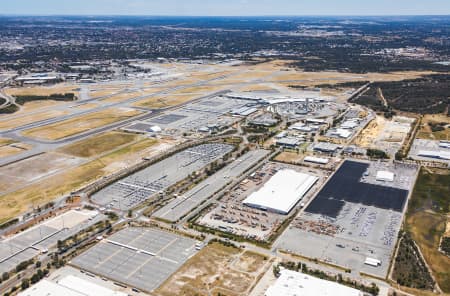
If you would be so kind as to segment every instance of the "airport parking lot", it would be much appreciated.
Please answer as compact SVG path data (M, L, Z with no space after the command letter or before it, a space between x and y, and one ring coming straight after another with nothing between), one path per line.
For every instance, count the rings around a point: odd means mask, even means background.
M225 144L204 144L187 149L165 159L133 174L125 178L120 180L92 195L91 200L100 205L116 209L127 210L137 206L146 200L165 190L176 183L184 179L190 174L202 168L232 151L234 146Z
M386 276L401 224L407 197L414 183L417 170L417 166L400 164L369 163L346 161L327 183L303 212L299 214L289 227L275 243L275 248L317 259L351 269L382 277ZM375 175L380 170L387 170L394 173L394 182L377 181ZM381 265L376 267L364 264L366 258L373 258L381 261Z
M135 227L122 230L103 240L84 253L72 260L71 264L81 269L118 282L123 285L135 287L144 291L150 292L157 288L191 257L197 252L196 245L199 243L195 240L159 230L150 228L140 228Z
M270 162L250 175L239 184L222 197L216 207L203 216L198 219L197 223L226 232L231 233L260 241L266 241L288 216L278 213L264 210L244 205L243 202L248 196L257 191L279 171L283 169L292 169L298 172L302 172L314 175L319 177L319 184L323 181L322 173L318 170L312 169L308 169L292 165ZM320 186L316 183L295 206L299 206L304 200L307 200L313 196L315 190Z
M244 155L216 173L200 183L187 192L176 198L152 215L152 216L171 221L176 221L184 216L208 198L239 176L256 164L256 163L269 154L270 151L266 150L253 150Z

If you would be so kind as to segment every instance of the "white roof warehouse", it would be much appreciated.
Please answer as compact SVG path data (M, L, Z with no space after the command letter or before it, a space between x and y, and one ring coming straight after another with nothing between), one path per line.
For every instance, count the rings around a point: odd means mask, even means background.
M289 270L282 270L281 275L277 280L275 284L269 287L265 293L265 296L316 296L320 295L325 296L362 296L363 293L355 289L333 282L320 279L301 273Z
M288 214L292 209L304 196L317 181L319 177L297 172L291 169L284 169L277 172L269 181L265 183L263 187L246 198L243 202L245 205L284 214Z

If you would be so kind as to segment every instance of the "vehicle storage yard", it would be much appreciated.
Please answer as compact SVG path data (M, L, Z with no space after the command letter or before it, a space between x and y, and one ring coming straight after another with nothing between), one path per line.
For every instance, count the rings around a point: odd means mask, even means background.
M233 150L233 146L225 144L204 144L187 149L120 180L92 195L91 200L100 205L118 209L127 210L140 204L149 198L165 190L176 183L184 179L190 174L202 168L225 155Z
M269 150L255 150L250 152L237 159L226 167L200 183L190 190L173 200L153 214L153 217L161 218L172 222L177 221L203 202L205 200L210 197L215 193L256 164L263 158L269 154Z
M316 196L303 213L299 214L288 229L276 242L276 248L334 264L351 269L382 277L386 276L400 226L408 195L415 181L418 166L402 164L368 163L349 161L345 161L339 169ZM380 170L393 172L394 179L390 180L380 180ZM372 258L382 261L379 266L371 266L365 263L366 258Z
M264 186L277 172L289 169L310 174L317 176L322 176L317 170L307 169L295 166L270 162L252 174L220 199L218 205L205 215L197 220L198 223L206 226L260 241L267 240L288 216L279 212L248 206L243 203L246 198ZM302 196L297 199L297 205L303 200L310 198L314 193L314 188L318 188L317 184L306 192L302 192Z
M25 231L11 237L0 242L0 273L9 271L17 266L17 264L30 259L56 245L58 240L63 240L104 219L105 217L97 212L84 210L80 211L72 210L35 226Z
M191 257L196 253L196 245L198 242L192 239L150 228L137 228L124 229L103 240L87 251L74 259L70 264L79 268L118 282L123 285L135 287L144 291L150 292L157 288Z

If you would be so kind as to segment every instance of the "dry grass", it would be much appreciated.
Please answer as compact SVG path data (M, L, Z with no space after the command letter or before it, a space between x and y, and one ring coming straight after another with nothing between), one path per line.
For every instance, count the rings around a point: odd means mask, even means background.
M1 147L15 143L15 141L11 139L5 138L0 138L0 147Z
M61 83L63 84L59 84L52 86L37 86L17 88L8 88L4 91L9 95L13 96L26 95L32 95L47 96L52 94L69 93L75 93L75 95L79 95L78 94L79 85L73 85L67 84Z
M293 152L283 152L276 156L276 157L274 160L276 161L288 163L297 163L301 161L304 157L304 155Z
M6 157L18 154L24 151L24 149L16 148L18 147L8 146L4 146L0 147L0 158Z
M112 108L73 118L60 122L28 130L23 133L24 135L37 138L49 140L55 140L60 139L87 131L88 130L100 127L119 121L142 114L142 112L127 108Z
M192 94L189 94L185 95L165 95L155 96L149 99L146 99L133 104L133 106L148 108L155 109L164 108L168 107L175 106L185 103L199 97L199 95Z
M176 95L181 94L179 95L190 94L200 94L205 95L223 90L225 89L224 87L209 85L203 85L201 86L197 86L185 88L171 93L172 95Z
M95 156L112 150L118 147L123 145L128 144L138 139L138 135L120 132L114 132L114 131L98 135L94 137L74 143L68 146L59 149L59 152L79 157L83 157L85 158Z
M138 92L125 92L127 93L117 94L105 99L102 99L103 102L110 102L112 103L125 101L127 100L141 96L142 95Z
M419 246L421 251L424 256L426 261L432 270L433 274L438 282L442 290L446 292L450 292L450 258L438 251L439 244L441 235L445 232L447 218L446 216L430 212L417 212L408 216L406 222L407 228L411 233L413 238Z
M445 115L446 114L428 114L423 117L421 127L418 133L417 137L422 139L437 140L450 140L450 128L446 128L445 130L436 132L432 132L432 131L428 123L445 123L450 124L450 117Z
M13 190L22 186L25 186L30 183L53 174L77 164L80 163L79 159L56 153L46 153L1 167L0 168L0 190L2 191Z
M258 275L264 272L265 258L261 255L249 252L243 252L239 249L231 247L227 247L217 243L214 243L207 246L195 256L190 259L171 277L159 288L155 291L155 295L163 296L176 295L217 295L219 292L229 296L236 295L248 295L249 290Z
M0 125L0 129L5 130L14 128L26 125L35 122L48 119L55 118L61 116L67 115L69 113L65 111L54 110L44 111L28 114L24 111L20 111L15 115L1 117Z
M115 163L122 163L126 161L127 164L139 162L141 153L152 148L158 142L153 139L145 139L119 149L104 156L73 168L61 170L61 172L53 175L51 177L45 178L36 183L32 184L17 191L0 196L0 223L8 220L30 209L32 205L42 205L58 197L69 193L112 172L110 166ZM23 164L22 169L26 170L29 166ZM117 166L115 171L124 168L121 166Z

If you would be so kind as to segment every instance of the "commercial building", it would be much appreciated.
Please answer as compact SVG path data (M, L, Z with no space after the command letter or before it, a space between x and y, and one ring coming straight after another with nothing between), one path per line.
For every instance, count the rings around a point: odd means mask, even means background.
M331 143L321 142L319 143L318 143L313 146L313 150L318 152L331 153L335 153L339 149L339 145L333 144Z
M446 160L450 160L450 152L444 151L436 151L424 150L420 150L417 155L423 157L439 159Z
M275 284L269 287L265 293L265 296L281 296L279 295L288 296L315 296L319 295L324 296L361 296L364 294L358 290L333 282L320 279L301 273L289 270L282 270L280 275Z
M324 165L328 164L329 160L330 159L325 158L321 158L310 156L306 156L304 159L305 162L309 162L319 164Z
M261 188L257 191L253 193L244 200L243 203L248 206L284 214L288 214L292 209L304 196L318 180L318 177L311 175L297 172L291 169L284 169L279 171Z
M298 139L293 137L285 137L276 140L276 145L281 147L294 149L298 147L301 143L302 142Z

